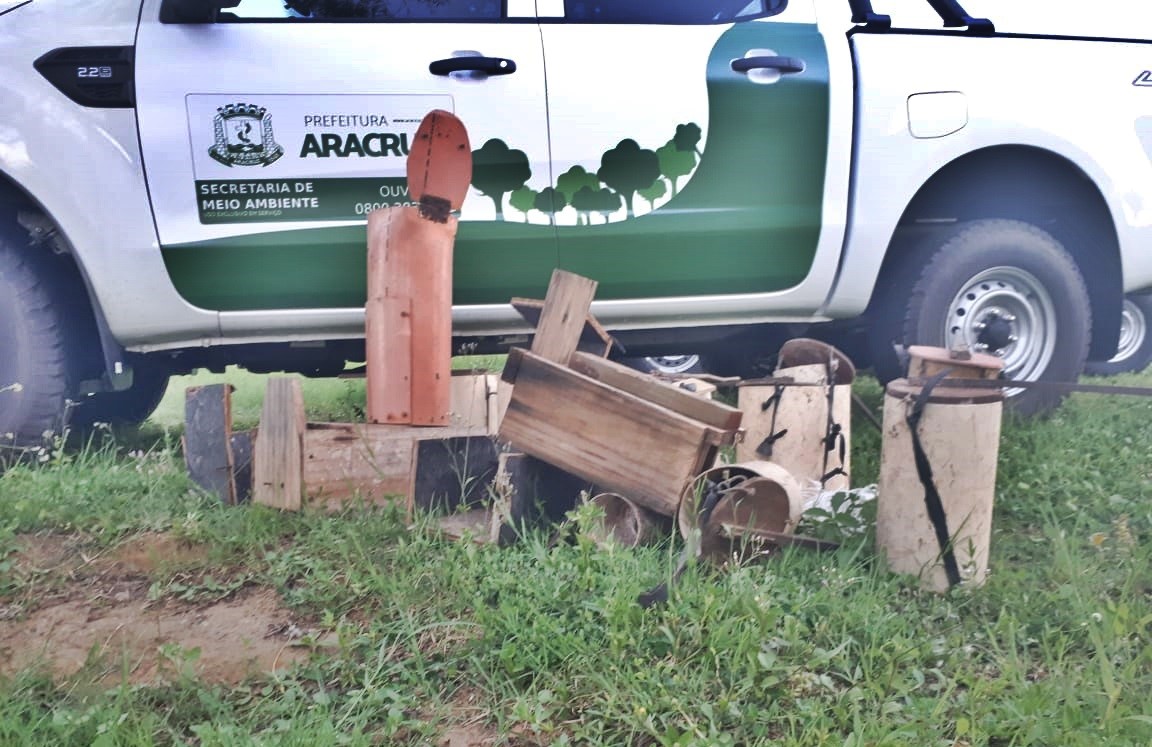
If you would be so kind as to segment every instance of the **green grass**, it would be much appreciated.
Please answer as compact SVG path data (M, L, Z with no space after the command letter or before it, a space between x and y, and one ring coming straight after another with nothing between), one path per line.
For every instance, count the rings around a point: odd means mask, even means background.
M166 531L204 548L215 577L276 589L289 607L333 639L296 668L228 689L183 676L162 685L96 685L80 676L57 682L32 669L0 683L0 745L435 745L448 726L476 719L504 745L692 745L1152 745L1152 430L1152 400L1078 395L1046 421L1004 423L990 577L985 587L936 596L886 572L876 561L871 535L848 537L833 555L792 550L770 561L730 569L689 571L666 606L643 610L635 596L670 573L677 544L635 550L601 549L581 535L573 545L550 546L543 531L507 549L440 540L424 523L410 528L396 510L351 508L340 515L281 514L258 507L223 507L199 494L184 475L176 446L183 386L211 379L202 375L177 382L150 430L47 455L45 462L14 467L0 477L0 603L32 596L46 580L12 573L18 538L31 533L65 533L84 546L106 547L144 531ZM311 417L339 419L362 404L362 381L309 382L306 388ZM861 418L854 419L854 484L876 480L880 436ZM258 419L261 379L229 372L238 422ZM157 595L189 594L188 577L158 570L150 580ZM878 410L881 389L865 378L857 389ZM1149 386L1152 374L1123 380Z

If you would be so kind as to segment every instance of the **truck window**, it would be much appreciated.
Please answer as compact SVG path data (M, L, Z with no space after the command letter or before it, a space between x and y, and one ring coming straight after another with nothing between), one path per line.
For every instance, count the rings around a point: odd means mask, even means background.
M401 21L411 20L456 22L500 20L503 16L503 2L499 0L242 0L236 8L229 9L230 14L237 19L250 20L277 20L290 19L323 21L328 20Z
M648 0L565 0L565 21L580 23L690 25L699 25L728 23L779 14L787 7L787 0L667 0L663 2L652 2Z

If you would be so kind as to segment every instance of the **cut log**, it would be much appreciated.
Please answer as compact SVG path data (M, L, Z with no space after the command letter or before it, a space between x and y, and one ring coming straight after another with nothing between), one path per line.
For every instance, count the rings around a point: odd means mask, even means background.
M182 439L184 456L189 475L193 481L207 492L217 496L225 504L233 505L238 502L238 492L234 477L234 460L232 446L230 395L234 388L229 384L213 384L187 388L185 394L185 431Z
M670 518L659 515L616 493L600 493L592 498L591 502L601 507L604 512L602 524L594 534L598 544L603 545L613 542L627 548L635 548L646 544L661 536L666 535L671 528Z
M736 461L743 462L766 459L787 469L800 483L805 491L842 491L850 488L851 450L851 383L835 384L830 382L827 362L776 369L776 377L793 381L794 386L741 386L738 391L738 403L744 414L745 438L736 448Z
M299 379L287 377L272 377L267 380L259 431L254 450L253 502L285 510L299 510L302 504L303 490L303 440L305 429L304 403Z

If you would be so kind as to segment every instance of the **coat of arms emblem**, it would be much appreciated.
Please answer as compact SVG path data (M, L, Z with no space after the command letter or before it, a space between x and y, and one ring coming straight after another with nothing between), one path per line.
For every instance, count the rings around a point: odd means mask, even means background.
M208 154L215 160L227 166L267 166L280 158L284 152L282 147L274 141L271 116L264 107L243 103L236 103L219 107L213 123L215 141Z

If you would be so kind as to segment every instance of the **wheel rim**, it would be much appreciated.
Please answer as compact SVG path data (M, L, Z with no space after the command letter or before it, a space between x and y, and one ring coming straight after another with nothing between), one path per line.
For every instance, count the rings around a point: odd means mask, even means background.
M699 361L699 355L674 355L670 356L649 357L646 359L653 368L661 373L670 374L684 373L695 367Z
M972 351L997 355L1004 360L1004 374L1007 378L1030 381L1038 379L1052 360L1056 343L1057 321L1056 307L1048 291L1034 275L1017 267L995 267L980 273L969 280L950 303L945 330L945 341L951 350L963 345ZM1009 396L1022 390L1009 390Z
M1143 346L1147 333L1147 321L1145 316L1138 305L1125 298L1123 305L1118 349L1116 355L1109 359L1108 363L1119 363L1125 361L1137 352Z

